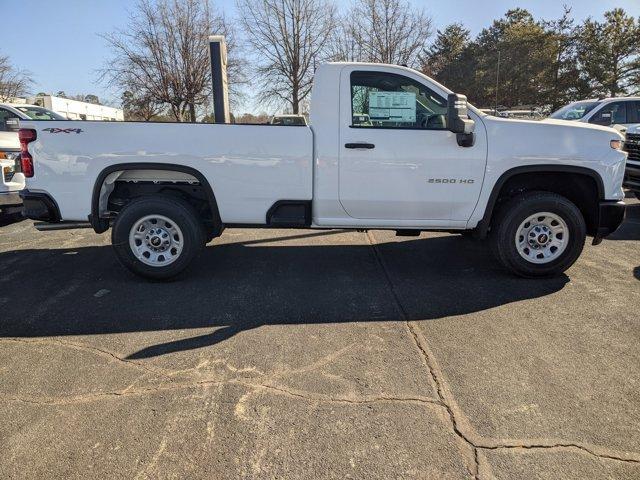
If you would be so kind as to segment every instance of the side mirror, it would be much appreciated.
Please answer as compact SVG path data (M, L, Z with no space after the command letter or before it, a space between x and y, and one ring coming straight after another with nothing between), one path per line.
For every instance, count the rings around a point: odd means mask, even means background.
M466 147L473 146L474 142L474 134L475 123L468 115L467 100L466 96L454 93L448 95L448 100L447 127L449 131L457 134L457 139L458 145Z
M15 118L10 118L6 119L5 124L7 130L12 131L18 131L20 127L19 126L19 119L14 117Z

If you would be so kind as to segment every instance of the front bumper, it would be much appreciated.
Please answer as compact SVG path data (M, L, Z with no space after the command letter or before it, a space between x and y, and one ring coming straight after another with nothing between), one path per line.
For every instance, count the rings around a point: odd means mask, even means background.
M622 201L602 201L599 203L598 222L596 229L596 233L593 242L594 245L601 243L602 239L608 236L617 230L624 220L626 207L625 203Z
M30 219L48 222L59 222L61 218L59 209L55 201L48 194L41 192L33 192L25 189L20 192L20 197L22 198L24 206L24 216Z

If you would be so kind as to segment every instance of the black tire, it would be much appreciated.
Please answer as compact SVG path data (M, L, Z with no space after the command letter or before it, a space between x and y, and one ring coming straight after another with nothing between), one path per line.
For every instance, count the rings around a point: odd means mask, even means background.
M558 194L547 192L528 192L511 199L502 206L492 222L492 228L490 234L490 242L495 256L507 269L520 276L528 278L549 277L560 275L573 265L582 252L586 236L586 225L582 214L575 204ZM556 258L546 263L534 263L526 259L520 254L516 245L516 234L522 223L531 216L542 212L548 212L556 215L564 221L568 230L568 240L564 251Z
M202 250L205 244L205 235L203 226L195 210L185 201L172 197L151 196L147 197L141 197L132 201L123 208L116 218L112 231L112 243L118 259L122 265L134 273L143 277L156 280L166 280L174 277L185 270ZM182 234L181 250L175 256L176 258L166 265L151 266L145 263L138 258L130 245L129 236L134 225L143 218L152 215L159 215L172 221L179 229ZM172 224L168 223L168 228L172 228Z

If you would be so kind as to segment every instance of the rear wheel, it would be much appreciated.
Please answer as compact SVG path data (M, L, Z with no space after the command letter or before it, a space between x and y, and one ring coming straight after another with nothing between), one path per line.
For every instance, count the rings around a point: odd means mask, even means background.
M530 192L511 199L500 210L493 224L490 238L495 255L506 268L523 277L545 277L559 275L569 268L577 259L582 252L586 235L586 225L580 210L566 198L550 192Z
M131 201L118 215L112 230L112 242L119 261L132 272L147 278L162 280L172 278L185 270L202 249L205 243L204 229L194 209L185 201L175 198L159 196L155 197L144 197Z

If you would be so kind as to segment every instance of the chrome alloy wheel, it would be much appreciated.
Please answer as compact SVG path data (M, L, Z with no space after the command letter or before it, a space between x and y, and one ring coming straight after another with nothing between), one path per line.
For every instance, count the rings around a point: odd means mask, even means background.
M515 244L519 254L526 260L535 264L545 264L556 260L565 250L568 244L569 238L569 231L566 223L561 217L556 214L548 212L541 212L530 216L522 222L516 232L515 239Z
M130 231L129 238L130 247L137 259L147 265L154 267L163 267L172 263L178 259L182 251L184 243L184 237L182 232L175 222L164 216L155 214L146 216L135 222Z

